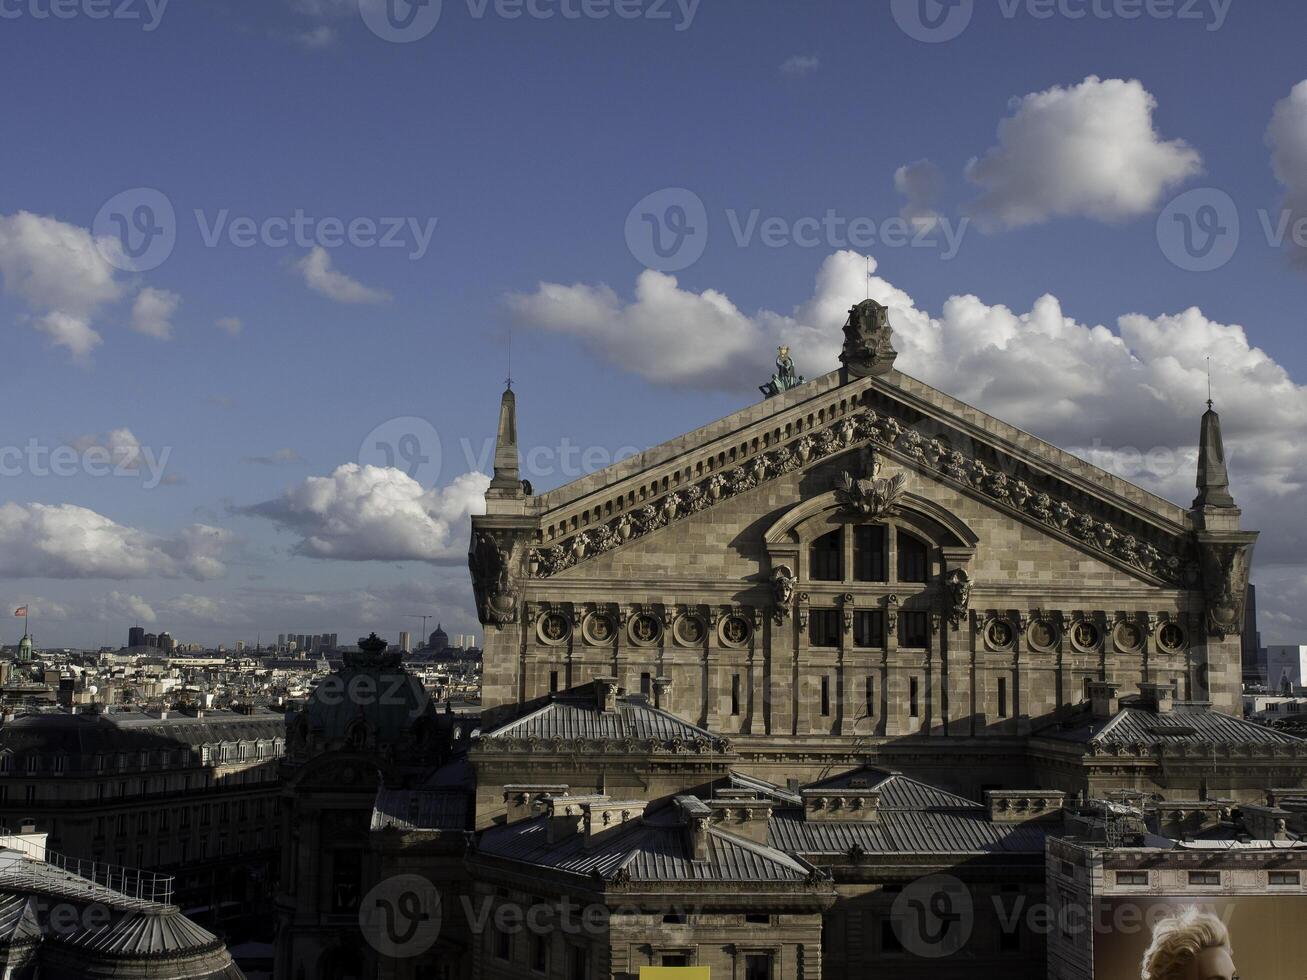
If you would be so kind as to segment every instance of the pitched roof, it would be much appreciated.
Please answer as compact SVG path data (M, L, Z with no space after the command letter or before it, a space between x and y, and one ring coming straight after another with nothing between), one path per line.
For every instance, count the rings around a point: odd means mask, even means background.
M219 939L174 909L162 912L138 912L127 914L99 928L88 928L60 937L61 941L73 946L124 957L155 957L193 954L224 948Z
M617 711L604 712L591 700L556 700L524 716L482 736L482 740L519 738L620 740L628 738L640 740L653 739L662 742L680 740L688 744L702 738L721 750L724 742L717 736L649 703L645 696L629 695L617 698Z
M998 824L990 822L987 811L978 807L970 812L917 812L910 810L890 810L879 812L874 822L807 821L798 809L777 810L771 818L768 841L771 846L799 855L847 854L855 844L866 854L926 854L1043 853L1045 830L1036 824Z
M36 898L29 894L5 891L0 893L0 947L19 945L39 941L42 935L40 925L36 915Z
M973 810L988 811L981 804L896 772L888 772L871 767L863 767L803 787L807 789L834 789L865 788L879 794L879 810Z
M470 811L468 795L460 791L444 789L408 790L383 788L378 791L371 819L371 830L392 828L403 831L441 830L458 831L468 829Z
M678 824L666 825L637 820L588 846L583 834L574 834L551 845L547 840L546 817L540 817L484 831L478 851L497 857L583 876L597 875L609 881L623 868L636 882L664 882L691 881L804 883L813 870L803 862L771 847L748 841L715 828L709 828L708 860L695 862L685 827Z
M1139 707L1123 707L1109 720L1085 720L1079 725L1070 729L1050 728L1039 732L1042 736L1071 742L1094 743L1106 746L1247 745L1305 745L1307 740L1204 706L1178 705L1169 713L1160 713Z

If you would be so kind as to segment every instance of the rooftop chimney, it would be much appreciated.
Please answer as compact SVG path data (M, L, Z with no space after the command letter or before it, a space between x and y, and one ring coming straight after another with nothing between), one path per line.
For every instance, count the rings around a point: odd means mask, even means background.
M1157 714L1168 714L1172 712L1174 701L1174 691L1171 686L1156 683L1147 682L1138 684L1141 696L1152 708Z
M672 686L672 678L664 676L660 676L653 679L654 707L665 709L670 703L670 698Z
M1120 707L1116 684L1103 681L1092 681L1088 684L1092 716L1096 720L1107 720L1115 716L1119 712Z
M709 860L709 830L712 810L695 796L679 796L674 799L685 827L694 861L703 862Z
M596 676L593 680L597 708L604 712L615 712L617 708L617 700L618 682L615 677L605 676Z

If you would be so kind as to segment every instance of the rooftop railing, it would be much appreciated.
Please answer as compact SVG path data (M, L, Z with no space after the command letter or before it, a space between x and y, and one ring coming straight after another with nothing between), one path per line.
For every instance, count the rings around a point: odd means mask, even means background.
M108 906L139 909L173 905L174 876L73 857L50 851L37 843L11 837L4 841L4 847L11 853L6 861L0 853L0 887L22 891L51 892L71 897L100 902Z

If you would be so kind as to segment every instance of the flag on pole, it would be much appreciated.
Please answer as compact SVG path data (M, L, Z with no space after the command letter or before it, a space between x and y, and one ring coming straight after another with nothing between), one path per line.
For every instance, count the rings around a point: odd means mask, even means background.
M28 614L28 606L23 606L16 609L13 615L18 618L27 618Z

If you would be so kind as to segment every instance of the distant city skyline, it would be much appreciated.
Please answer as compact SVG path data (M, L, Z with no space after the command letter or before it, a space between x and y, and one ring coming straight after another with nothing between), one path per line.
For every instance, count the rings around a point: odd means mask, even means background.
M1307 636L1307 536L1295 508L1307 480L1307 356L1300 341L1307 206L1307 73L1297 41L1307 28L1303 5L1189 4L1193 16L1032 16L1026 5L976 5L964 29L947 39L903 18L916 4L826 5L667 5L670 19L478 17L450 8L432 34L407 45L383 41L350 3L274 0L261 4L168 4L151 20L7 16L0 80L18 92L0 162L0 329L5 332L6 435L0 439L0 602L33 604L38 641L88 647L117 644L124 617L211 644L329 617L341 636L417 630L409 614L428 608L455 634L476 626L466 566L469 515L481 508L499 395L510 373L519 396L523 475L542 492L755 401L782 343L808 379L833 369L844 313L871 292L890 305L905 371L1186 506L1210 355L1214 396L1232 449L1230 472L1249 525L1268 531L1254 561L1264 643L1295 643ZM1256 63L1239 81L1192 66ZM538 86L505 83L504 51ZM32 85L59 64L58 84Z

